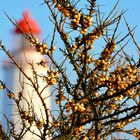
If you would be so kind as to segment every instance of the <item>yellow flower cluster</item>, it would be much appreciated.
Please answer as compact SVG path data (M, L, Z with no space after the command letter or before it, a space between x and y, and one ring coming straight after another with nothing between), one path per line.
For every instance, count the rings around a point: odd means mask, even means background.
M82 140L88 140L90 139L86 136L82 136L81 139Z
M78 53L79 61L84 61L85 57L85 51L84 53L85 49L88 50L92 50L93 48L93 46L92 45L88 46L90 45L84 46L78 46L75 44L74 43L70 49L69 50L70 55L71 54L76 53L74 54ZM91 63L92 61L93 63L93 57L88 55L88 52L86 52L87 54L87 60L86 58L87 62Z
M76 104L72 104L72 108L73 112L80 111L78 112L82 112L86 110L83 103L74 103Z
M15 97L13 92L9 92L8 94L7 92L7 96L11 99L13 99Z
M73 134L75 135L79 135L82 131L84 127L85 126L80 126L76 128L75 127Z
M116 101L122 101L120 100L124 99L125 96L121 95L120 95L116 97L115 98Z
M40 52L42 55L47 54L51 54L52 51L56 50L56 47L54 46L50 49L48 49L48 45L38 41L37 37L36 39L31 39L30 42L30 46L32 47L36 47L34 48L38 51L36 52Z
M39 41L37 38L35 39L31 39L30 44L31 42L30 46L32 47L32 46L36 48L37 52L40 52L42 54L47 54L48 50L48 46L47 45L40 42Z
M45 79L48 85L52 86L52 85L56 84L57 80L58 76L59 78L59 73L57 71L53 70L49 70L47 71L48 75L49 76L45 77Z
M43 121L39 119L36 121L36 124L37 128L41 129L43 126Z
M58 10L71 20L70 27L71 25L71 28L75 30L79 27L81 27L81 30L79 31L81 34L85 34L87 31L88 27L92 26L92 22L93 18L90 16L82 14L79 13L81 12L79 12L73 7L68 4L65 4L61 1L59 1L53 0L53 3L57 5L54 6L56 6Z
M93 63L94 61L93 57L90 55L87 56L87 58L83 52L81 52L78 54L79 60L79 61L84 62L85 62L85 56L86 58L86 62L89 63Z
M70 112L71 108L73 112L80 111L78 112L83 112L87 109L84 107L84 103L87 103L87 99L83 99L82 101L75 103L74 100L69 100L66 105L66 112Z
M73 44L72 47L72 51L76 51L77 47L78 48L76 44Z
M84 38L86 45L90 45L94 44L94 42L95 40L100 38L103 34L103 29L98 29L96 28L88 34L87 35L86 34Z
M66 104L65 106L66 108L66 112L70 112L71 108L72 102L70 99Z
M35 119L30 113L29 111L24 110L20 112L21 116L21 118L25 120L31 125L32 125L34 121L35 123L37 128L41 129L43 126L43 121L39 120L41 119L35 120Z
M117 104L113 103L111 105L110 103L110 108L114 110L118 109L119 107Z
M99 68L94 71L94 72L91 77L91 84L96 82L98 86L104 85L105 86L108 88L107 94L109 95L107 96L111 96L117 92L124 90L130 86L134 83L136 82L137 78L137 68L134 66L130 66L129 64L123 67L122 66L118 66L113 72L108 72L110 66L110 62L106 61L102 59L100 61L100 59L96 61L95 64L96 67L94 68ZM116 101L124 99L127 95L130 98L135 98L137 93L135 88L130 88L132 89L127 90L124 94L116 97L115 98ZM100 74L98 71L98 69L101 70L102 70Z
M86 33L88 29L88 28L92 26L92 22L93 18L89 16L85 15L83 17L82 15L81 21L80 21L82 26L81 30L79 32L82 34L86 34Z
M131 98L135 98L137 94L134 88L132 88L128 90L125 94Z
M104 50L101 55L103 59L109 59L112 53L113 52L114 52L115 47L116 49L116 43L114 42L108 42L110 43L106 43L108 44L106 45Z
M118 92L119 91L120 91L125 89L131 85L132 83L136 81L136 74L137 72L136 67L132 67L129 65L127 65L126 68L120 67L116 68L114 72L110 72L110 76L109 77L107 81L106 79L106 85L108 86L109 90L108 95L114 95L112 94L116 93L116 88ZM135 90L136 89L132 88L126 92L125 91L125 95L126 95L132 98L135 97ZM117 96L116 100L120 100L123 99L123 95L122 95L118 97Z
M56 95L56 99L55 100L56 104L57 104L62 101L66 99L66 98L62 91L59 91L58 95Z
M69 49L69 53L71 56L74 51L75 53L78 48L76 44L73 44L71 48Z
M124 121L122 122L117 123L117 127L119 128L123 128L125 126L126 122Z
M42 65L40 66L46 67L47 65L46 61L42 59L38 64L38 65Z
M30 125L32 125L34 120L32 115L30 115L29 111L24 110L22 111L21 112L21 117L25 120L27 120Z
M71 27L74 29L77 29L78 25L80 21L81 14L72 7L71 8L68 4L66 5L65 3L65 5L58 1L54 1L52 2L56 3L56 5L57 9L72 21L71 23Z
M0 89L3 89L4 88L3 85L0 84Z
M98 75L93 75L93 81L95 77L96 78L98 86L99 85L103 85L107 80L108 82L109 78L106 73L107 72L102 72L102 73L97 76Z
M63 32L61 32L61 35L63 39L68 40L69 39L69 35L67 33Z
M76 30L78 28L81 17L81 14L74 9L71 10L72 16L69 16L69 18L71 21L70 25L72 29Z
M139 130L136 128L134 128L133 132L133 136L137 137L135 138L140 138L140 130Z
M97 62L96 60L94 64L97 69L98 67L98 70L109 71L110 69L110 62L107 60L102 59L98 59Z
M52 126L56 127L56 128L60 126L60 121L55 121L51 123L52 125Z

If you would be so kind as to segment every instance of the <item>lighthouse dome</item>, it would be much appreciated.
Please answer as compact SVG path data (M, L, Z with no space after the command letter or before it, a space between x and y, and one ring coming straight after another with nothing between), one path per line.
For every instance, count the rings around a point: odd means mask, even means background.
M23 14L23 18L18 21L17 22L17 26L14 30L14 31L16 34L20 34L24 32L28 34L40 34L41 32L41 30L37 22L30 16L30 12L26 10L25 10Z

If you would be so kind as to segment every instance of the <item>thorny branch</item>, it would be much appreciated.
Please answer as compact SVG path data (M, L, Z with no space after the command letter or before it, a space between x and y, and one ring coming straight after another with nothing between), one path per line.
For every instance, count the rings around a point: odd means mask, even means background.
M40 42L36 39L32 33L32 29L27 22L27 24L31 32L31 35L26 34L17 23L12 21L6 13L6 15L13 24L22 31L23 35L30 43L33 48L42 55L47 56L51 64L46 71L47 75L38 75L37 72L32 63L28 63L31 67L34 77L33 79L26 74L23 69L1 42L0 47L6 54L10 58L12 62L29 82L39 97L44 108L45 114L45 123L38 122L38 129L40 129L40 135L36 134L41 140L44 140L49 135L50 139L59 140L71 139L84 140L93 139L98 140L103 138L116 137L112 134L120 132L125 132L137 138L140 138L140 130L137 128L133 128L129 130L124 130L124 127L140 119L140 80L139 76L140 70L140 61L132 57L125 52L125 49L128 45L131 38L138 52L139 53L140 49L134 37L133 32L135 28L131 29L124 17L124 21L128 30L127 34L120 38L119 30L120 24L124 15L125 11L119 12L116 10L119 3L119 0L117 2L105 19L103 18L100 6L96 4L96 0L87 0L85 5L79 0L44 0L44 3L50 11L51 16L50 19L54 27L54 30L52 34L50 43ZM49 96L53 97L52 99L55 103L56 108L49 109L46 105L45 99L43 96L44 90L49 87L53 87L54 89ZM59 33L59 38L64 48L59 47L59 52L65 57L60 63L54 54L60 44L55 43ZM22 108L17 109L22 111L20 116L22 120L27 120L27 118L22 119L24 113L30 112L30 104L28 100L24 99L28 104L28 111L24 112ZM39 92L38 78L42 78L46 84ZM45 67L46 62L43 60L39 60L39 67ZM24 127L33 134L35 133L31 131L30 126L28 128L23 121L22 125L24 130ZM72 80L68 75L69 71L72 71ZM99 42L98 45L99 49L97 49L95 41ZM1 83L1 87L5 88L5 84ZM8 96L13 99L13 93ZM65 64L69 64L70 67L65 67ZM36 117L30 119L36 120ZM25 134L21 133L21 137ZM103 44L102 49L100 44ZM48 117L51 116L51 121ZM129 36L130 39L126 41Z

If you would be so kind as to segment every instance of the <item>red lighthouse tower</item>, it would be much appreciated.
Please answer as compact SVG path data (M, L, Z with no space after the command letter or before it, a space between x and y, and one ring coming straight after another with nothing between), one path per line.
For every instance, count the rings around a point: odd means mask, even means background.
M44 58L40 53L35 51L33 47L30 47L30 42L26 39L25 38L23 34L24 33L28 34L29 36L33 36L39 38L41 33L41 30L39 26L35 20L31 18L30 13L26 10L23 14L23 18L18 21L17 23L17 27L13 30L14 34L20 37L19 45L18 49L16 49L12 50L12 54L14 57L16 61L22 69L27 75L29 77L33 80L35 80L34 77L34 72L29 63L33 66L37 74L38 75L46 75L48 68L47 66L43 67L37 64ZM30 103L30 107L34 110L35 120L32 125L31 127L31 131L39 135L39 133L42 131L37 128L36 123L41 118L43 123L43 119L45 119L45 111L42 104L41 100L36 92L28 79L23 75L21 71L12 64L10 63L4 65L4 69L6 82L8 86L18 98L18 92L22 92L24 99L20 102L20 106L23 110L28 111L29 107L29 103ZM17 131L21 132L21 121L19 116L18 115L20 114L15 115L11 115L18 111L14 108L14 106L10 105L8 97L4 97L3 102L3 112L8 116L10 115L16 125ZM42 98L44 98L48 109L52 108L51 107L51 102L50 98L48 98L50 93L48 88L45 88L46 84L41 76L38 76L37 81L38 81L38 92L43 91L41 94ZM37 136L31 133L26 133L26 135L21 139L30 139L37 140L38 138ZM4 121L3 122L5 125Z

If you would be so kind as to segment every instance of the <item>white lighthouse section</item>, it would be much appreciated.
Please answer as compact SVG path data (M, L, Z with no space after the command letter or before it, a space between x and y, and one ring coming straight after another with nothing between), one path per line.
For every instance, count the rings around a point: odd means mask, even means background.
M45 86L48 84L43 80L43 76L46 76L47 74L48 67L44 67L40 65L38 65L38 61L39 62L43 59L44 61L44 57L39 53L35 51L26 49L28 50L22 50L18 52L15 52L18 54L14 55L19 65L28 77L31 78L35 84L37 79L38 89L39 92L46 87L44 91L42 92L41 96L45 98L46 98L47 102L46 103L49 109L50 107L50 99L49 101L46 97L50 96L49 88ZM30 98L32 99L35 110L35 111L40 112L39 106L42 107L42 105L40 101L40 99L34 89L33 86L29 80L20 72L18 68L15 68L13 74L14 72L14 79L13 84L14 82L13 91L18 92L23 90L23 96L28 98L25 99L29 100ZM37 78L38 79L34 78L34 71L35 71L37 75ZM34 70L32 68L28 63L29 63L33 66ZM25 105L26 104L23 104L23 108ZM42 116L37 116L40 117Z
M16 60L27 76L30 77L35 84L38 85L38 89L39 93L43 90L42 94L41 92L41 97L46 100L44 100L46 104L48 111L51 107L51 105L50 92L48 87L46 87L47 83L43 80L43 76L46 76L48 68L38 65L38 62L44 59L42 55L34 50L26 48L23 48L25 49L15 52L14 57L15 55ZM35 118L37 120L39 119L43 121L43 119L46 120L45 111L42 102L30 81L20 72L18 68L15 68L13 72L13 80L14 85L13 86L13 90L15 93L22 92L23 92L23 96L26 100L23 99L20 104L21 108L23 108L24 111L28 111L30 107L31 109L33 109L34 114L36 115ZM21 125L18 118L20 117L18 115L14 115L14 122L18 124L20 126L16 126L16 128L20 129ZM36 136L31 134L32 133L27 133L24 138L25 139L37 139L37 137ZM32 127L31 126L31 131L33 131L38 134L39 132L34 123ZM17 112L16 108L13 105L13 112ZM35 79L34 72L38 75L37 76ZM32 70L32 68L28 63L32 64L33 68ZM31 106L28 105L28 103L31 105Z
M26 11L23 14L23 18L17 22L19 28L15 28L14 32L20 40L18 45L19 47L13 50L12 56L13 55L15 60L19 67L14 66L12 62L4 66L5 75L6 83L8 83L7 87L8 86L14 94L15 98L18 99L20 94L18 93L22 93L22 97L19 103L19 108L5 96L3 99L3 112L14 121L16 130L17 133L21 132L22 128L24 122L25 124L24 128L24 133L28 126L30 129L30 131L26 133L22 139L23 140L37 140L40 138L34 134L36 134L40 135L40 133L42 130L41 126L37 125L38 120L42 122L46 122L47 118L46 119L46 114L48 115L51 108L51 98L49 88L44 80L43 76L47 76L47 73L48 67L44 67L37 64L43 59L44 61L44 56L37 52L32 48L30 46L30 42L26 40L22 34L22 31L30 36L31 36L31 33L34 37L40 35L40 29L38 25L35 20L31 18L29 13L30 12ZM21 121L21 114L19 114L19 109L24 112L26 113L34 119L33 124L27 122L29 121L25 118L23 116ZM45 110L42 102L43 101L46 106ZM4 126L6 125L5 121L4 123L3 122Z

